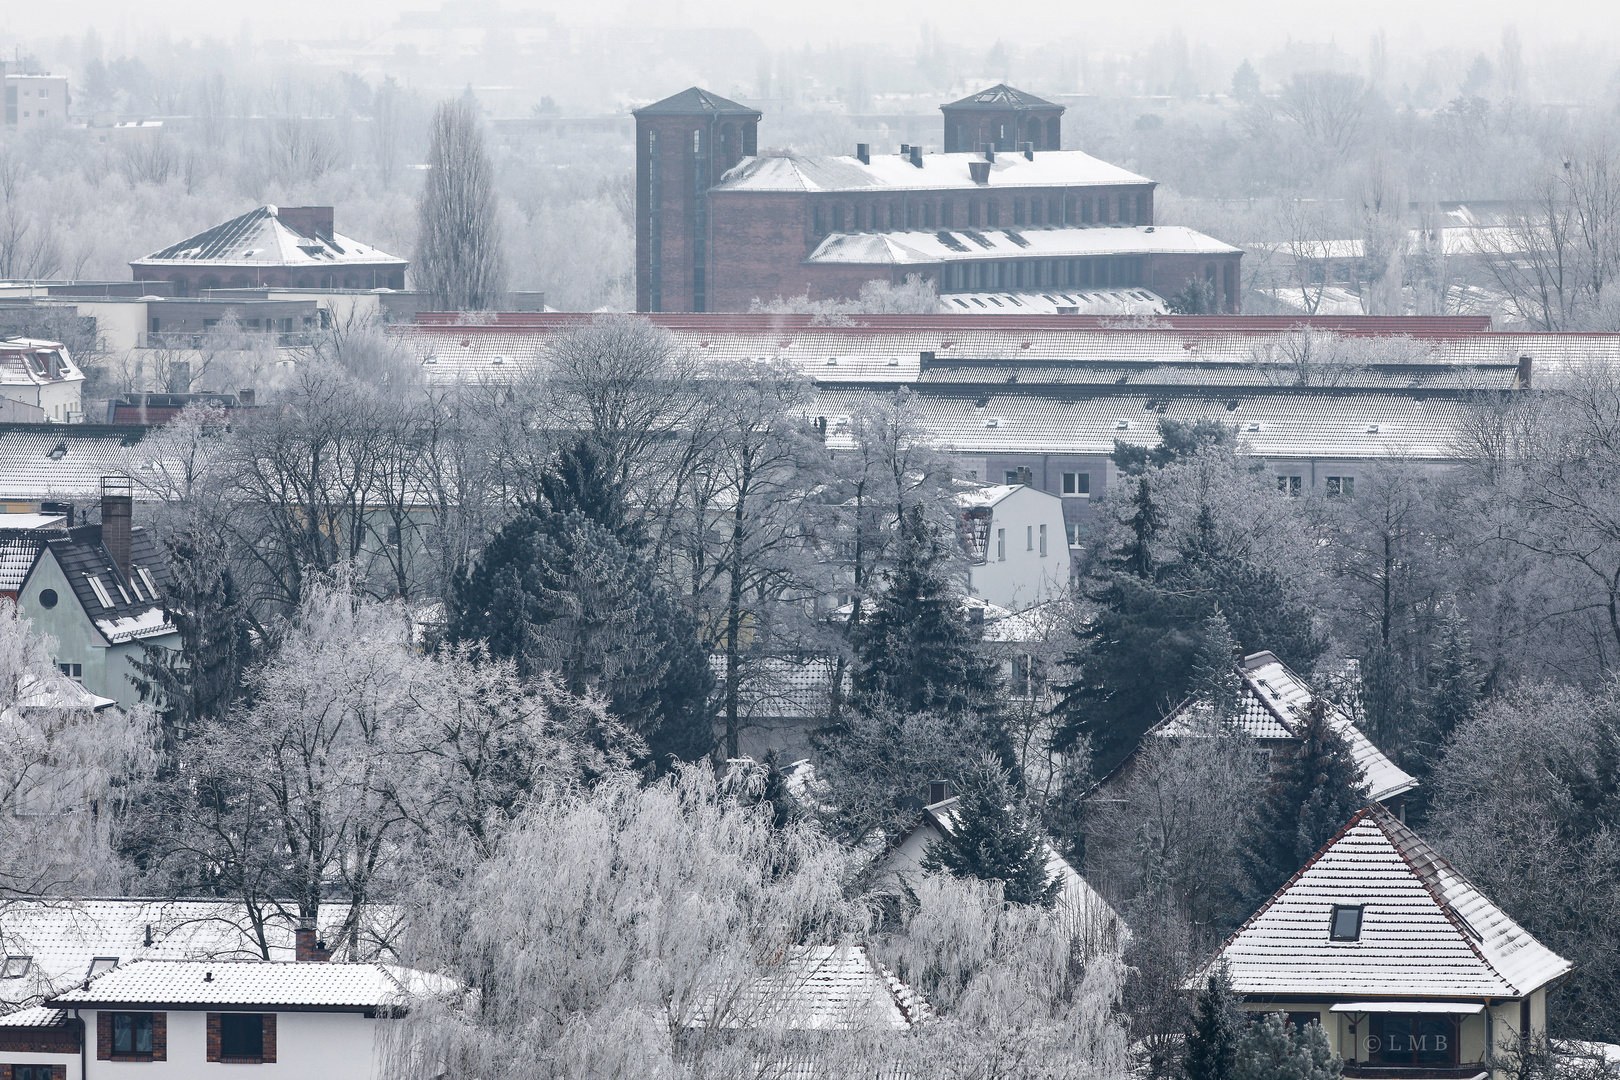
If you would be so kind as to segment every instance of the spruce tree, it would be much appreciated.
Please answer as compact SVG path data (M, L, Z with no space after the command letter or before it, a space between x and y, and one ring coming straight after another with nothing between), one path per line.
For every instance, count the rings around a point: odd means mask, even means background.
M1221 963L1211 972L1197 993L1191 1030L1187 1033L1184 1069L1187 1080L1232 1080L1238 1045L1243 1029L1243 1021L1225 964Z
M1445 618L1438 655L1431 667L1424 722L1408 768L1423 777L1429 774L1443 747L1458 727L1473 717L1478 703L1480 682L1465 618L1453 607Z
M1348 745L1328 721L1325 702L1313 700L1299 729L1299 742L1288 748L1252 821L1244 852L1250 900L1254 904L1271 895L1366 804L1367 789Z
M920 508L912 508L903 521L899 549L884 592L878 597L871 615L855 633L857 661L854 682L857 708L881 702L909 713L933 712L989 718L999 714L1000 679L996 666L977 651L978 635L969 625L962 604L945 573L947 554L933 526L925 520Z
M1223 613L1217 608L1204 624L1200 640L1194 653L1192 669L1192 694L1207 702L1212 708L1217 719L1226 720L1236 715L1241 686L1236 667L1238 644Z
M1010 903L1050 907L1061 892L1061 879L1047 871L1048 847L1040 830L1015 805L1015 790L1010 778L994 759L986 759L955 807L955 827L951 838L929 844L923 862L924 869L933 872L947 870L955 876L1002 882L1004 899Z
M1340 1080L1343 1062L1332 1053L1324 1031L1319 1023L1312 1023L1300 1028L1292 1024L1284 1013L1269 1013L1250 1024L1238 1043L1231 1080Z

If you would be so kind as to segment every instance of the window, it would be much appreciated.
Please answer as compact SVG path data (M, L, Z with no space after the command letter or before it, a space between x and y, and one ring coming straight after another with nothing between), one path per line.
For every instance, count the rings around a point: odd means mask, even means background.
M112 1013L112 1052L116 1055L151 1055L153 1051L153 1013Z
M86 579L101 606L108 609L113 608L113 603L109 594L99 576L92 574L85 574Z
M112 970L118 965L119 957L97 957L92 959L87 972L88 977L93 978L108 971Z
M997 529L997 555L998 561L1005 561L1006 557L1006 546L1005 529Z
M1297 497L1302 493L1302 476L1293 476L1277 475L1277 487L1279 492L1290 496Z
M1458 1061L1457 1019L1453 1016L1428 1014L1376 1014L1370 1019L1367 1049L1370 1061L1383 1065L1431 1067L1455 1065Z
M11 1066L11 1072L12 1080L53 1080L53 1066L44 1064L23 1065L19 1064Z
M54 608L58 601L58 595L54 589L45 589L40 592L38 600L41 606L47 609Z
M1312 1023L1321 1024L1321 1013L1316 1011L1287 1012L1288 1022L1294 1026L1297 1031L1302 1031Z
M1040 557L1046 557L1048 553L1047 534L1047 525L1042 523L1039 527L1039 553Z
M6 956L0 967L0 979L19 979L26 976L31 966L31 956Z
M247 1060L257 1062L264 1060L264 1018L262 1014L235 1014L227 1013L220 1016L220 1053L222 1060Z
M63 662L57 665L60 671L65 675L73 679L82 680L82 664Z
M135 571L144 583L147 591L155 600L158 596L158 592L153 579L148 570L144 567L136 566Z
M1071 547L1077 547L1081 544L1082 528L1078 523L1066 523L1067 544Z
M1346 496L1353 495L1354 476L1341 477L1337 476L1328 476L1325 483L1325 489L1327 497Z
M1004 472L1005 484L1012 485L1019 483L1017 471L1012 470L1007 470Z
M1062 473L1062 495L1072 497L1084 497L1089 498L1089 473Z
M1358 906L1335 905L1331 911L1330 938L1335 941L1359 941L1363 908Z
M1030 551L1034 550L1034 526L1026 526L1026 551Z

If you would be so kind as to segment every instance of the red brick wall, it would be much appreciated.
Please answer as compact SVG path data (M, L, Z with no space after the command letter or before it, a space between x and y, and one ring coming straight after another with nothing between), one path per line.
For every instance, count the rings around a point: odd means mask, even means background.
M272 1013L261 1014L262 1030L262 1057L257 1059L226 1058L222 1057L221 1024L221 1013L206 1013L206 1058L208 1062L261 1063L275 1063L277 1059L277 1015Z
M1148 262L1149 270L1143 285L1167 299L1192 280L1206 280L1206 271L1213 267L1218 301L1222 312L1235 314L1240 311L1241 289L1240 254L1191 255L1166 254L1153 256ZM1232 294L1227 291L1226 266L1234 268L1231 277L1235 286Z
M96 1051L98 1060L114 1060L112 1037L112 1011L97 1010L97 1028ZM159 1061L166 1060L167 1038L167 1014L162 1012L153 1012L153 1050L150 1060ZM120 1059L129 1059L134 1056L125 1055ZM140 1055L137 1059L144 1060L146 1055Z
M80 1046L81 1022L70 1018L64 1026L53 1028L22 1028L0 1029L0 1052L43 1053L78 1053Z
M203 289L266 286L280 288L348 288L363 289L404 287L404 271L397 266L363 265L293 269L277 266L248 269L208 267L133 267L133 281L184 281L187 295L198 296Z

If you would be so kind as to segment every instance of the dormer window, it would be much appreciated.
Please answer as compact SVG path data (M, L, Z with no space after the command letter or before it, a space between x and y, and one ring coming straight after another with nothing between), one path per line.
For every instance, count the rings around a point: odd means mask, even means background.
M1359 906L1335 905L1332 909L1330 928L1330 939L1334 941L1357 941L1360 937L1363 907Z
M92 978L114 969L118 965L119 957L94 957L91 962L88 971L88 977Z

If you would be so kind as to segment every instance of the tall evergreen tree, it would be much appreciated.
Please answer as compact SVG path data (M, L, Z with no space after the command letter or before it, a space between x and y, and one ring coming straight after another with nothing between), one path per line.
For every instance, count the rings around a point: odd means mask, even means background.
M651 565L626 542L638 539L638 529L625 516L622 500L591 447L583 442L565 452L539 479L540 503L507 524L487 545L472 571L452 586L450 640L486 642L491 655L513 657L524 674L543 669L557 672L571 693L601 692L614 712L646 740L653 762L662 769L671 759L697 760L714 746L707 699L714 682L694 619L659 585Z
M1211 971L1197 995L1191 1029L1187 1034L1184 1070L1187 1080L1232 1080L1238 1045L1243 1029L1243 1020L1224 962Z
M1427 776L1432 771L1443 747L1458 727L1473 718L1478 705L1481 682L1473 652L1466 619L1453 607L1445 617L1438 654L1431 666L1424 721L1417 744L1416 753L1412 754L1408 768L1420 776Z
M1366 804L1367 788L1348 745L1328 720L1325 702L1314 700L1299 731L1299 741L1287 750L1252 821L1244 855L1250 902L1257 903L1273 893Z
M924 869L935 872L946 870L954 875L1002 882L1004 899L1010 903L1051 907L1061 891L1062 880L1047 870L1048 847L1040 830L1015 804L1016 794L1010 777L994 759L985 759L955 807L955 831L950 838L929 844L923 862Z
M487 310L498 305L506 287L506 263L502 246L494 171L475 106L465 99L441 102L432 117L426 177L418 208L419 231L414 271L417 287L431 294L447 311Z
M1223 613L1218 607L1205 622L1193 659L1192 672L1192 694L1205 700L1211 705L1218 719L1228 719L1236 714L1241 685L1235 664L1240 648Z
M889 706L913 713L931 711L954 715L997 716L1000 679L995 665L976 651L978 635L969 625L960 600L945 573L947 553L937 534L917 506L906 513L896 560L885 591L878 598L871 616L856 632L857 667L854 680L857 706L883 698Z

